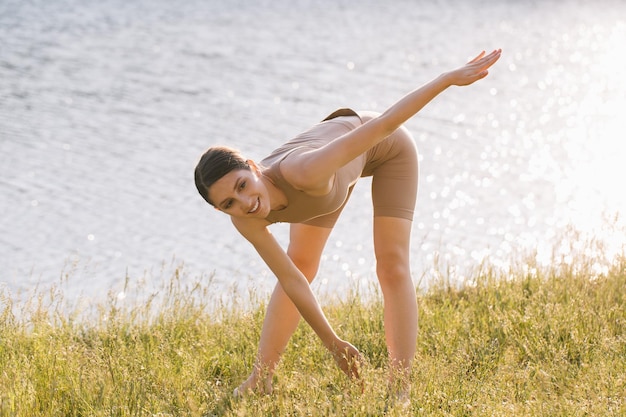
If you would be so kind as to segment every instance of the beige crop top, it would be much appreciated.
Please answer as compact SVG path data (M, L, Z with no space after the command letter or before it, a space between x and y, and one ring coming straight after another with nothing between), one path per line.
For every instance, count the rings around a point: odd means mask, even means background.
M337 171L332 189L328 194L321 196L312 196L294 188L285 180L280 171L280 164L289 154L318 148L361 125L362 121L357 113L349 109L341 109L334 112L321 122L296 137L275 150L267 157L261 161L261 165L266 168L263 172L273 183L285 193L288 203L284 209L273 211L265 218L271 223L281 222L300 223L333 212L341 207L348 196L350 188L354 185L362 173L365 162L365 154L360 156Z

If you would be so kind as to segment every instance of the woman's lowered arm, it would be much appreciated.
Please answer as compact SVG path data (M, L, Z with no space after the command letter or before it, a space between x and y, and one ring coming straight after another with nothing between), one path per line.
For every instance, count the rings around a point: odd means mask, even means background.
M330 351L339 367L349 376L358 376L358 363L360 359L360 354L354 346L338 337L327 320L305 277L292 261L275 239L267 227L241 219L233 218L234 225L240 232L255 248L259 254L278 279L283 289L297 308L301 315L316 333L326 348Z

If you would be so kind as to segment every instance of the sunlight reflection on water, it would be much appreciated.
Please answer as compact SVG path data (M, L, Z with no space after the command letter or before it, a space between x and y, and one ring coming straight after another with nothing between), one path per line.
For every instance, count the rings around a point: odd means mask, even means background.
M606 0L601 7L574 0L536 4L524 2L453 1L418 7L400 0L394 9L369 0L354 7L319 7L308 1L265 3L191 1L184 4L112 1L90 6L74 0L39 2L37 7L11 1L0 6L0 36L6 40L0 52L0 215L0 267L4 282L12 291L55 282L61 274L71 274L75 293L101 295L113 287L117 295L127 275L156 280L164 271L183 261L190 276L211 275L223 294L231 285L256 285L263 292L276 282L246 242L233 231L230 222L204 205L196 194L190 174L201 151L215 142L231 144L255 160L336 108L345 106L381 111L403 94L480 48L503 47L504 56L488 78L470 89L451 89L407 124L420 148L420 186L412 242L414 280L424 285L436 274L434 262L447 269L452 278L462 282L469 269L486 259L504 268L519 250L537 250L540 262L550 262L554 245L568 226L609 242L610 251L619 252L625 241L623 228L626 199L622 183L626 177L625 90L626 4ZM329 241L316 287L340 294L347 285L375 283L368 179L359 184ZM273 232L285 244L286 228L278 224Z

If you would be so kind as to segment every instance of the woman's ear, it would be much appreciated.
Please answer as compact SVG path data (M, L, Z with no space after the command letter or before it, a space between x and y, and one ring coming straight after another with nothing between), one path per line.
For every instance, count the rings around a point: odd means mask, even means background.
M246 160L246 161L251 168L254 173L258 176L262 175L261 174L261 171L259 167L253 160L250 159Z

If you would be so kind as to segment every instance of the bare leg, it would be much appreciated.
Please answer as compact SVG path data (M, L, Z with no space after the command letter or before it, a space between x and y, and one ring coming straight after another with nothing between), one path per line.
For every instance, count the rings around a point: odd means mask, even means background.
M283 290L278 282L268 304L261 334L256 361L251 374L237 389L235 395L242 394L249 390L255 390L269 394L272 390L272 375L290 338L297 327L301 316L295 306ZM318 270L321 254L332 229L300 224L292 224L290 228L290 241L287 253L294 263L306 277L309 282L313 280Z
M386 341L390 357L390 385L395 396L402 401L408 400L410 389L409 380L412 362L415 355L418 325L418 316L416 296L409 265L411 221L405 219L389 217L374 217L374 241L377 264L377 273L384 299L384 321Z

